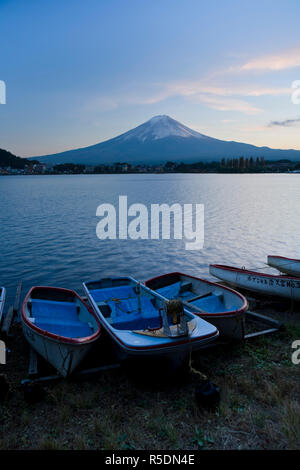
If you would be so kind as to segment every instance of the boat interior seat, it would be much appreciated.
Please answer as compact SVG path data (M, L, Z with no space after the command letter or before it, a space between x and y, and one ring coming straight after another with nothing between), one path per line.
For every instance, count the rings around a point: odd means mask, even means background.
M195 296L195 293L192 292L192 283L187 282L183 290L181 290L182 283L179 280L178 282L165 286L156 290L156 292L169 299L173 299L180 298L186 300L190 298Z
M96 289L90 290L90 294L93 298L95 302L107 302L108 299L116 299L114 298L123 299L134 297L136 296L136 294L133 288L133 286L118 286L116 287L112 287L100 289Z
M120 302L113 305L109 302L110 307L112 308L111 323L114 328L121 329L126 329L130 330L135 329L158 328L161 326L161 321L159 312L157 308L155 308L150 298L141 296L140 303L141 309L139 313L139 303L137 297L133 300Z
M127 321L130 316L130 320L134 318L134 317L139 318L143 317L144 318L159 317L159 312L157 308L155 308L150 298L144 297L142 295L139 301L137 297L133 299L128 299L120 301L109 301L107 302L110 307L112 312L111 316L115 321L120 322ZM138 310L140 306L140 311Z
M51 333L66 337L70 337L74 338L90 336L93 332L93 328L86 323L81 321L78 316L77 305L73 302L63 302L35 299L31 299L31 315L34 319L34 324L38 327Z
M180 289L181 285L181 283L179 280L178 282L162 287L156 290L157 292L158 293L167 298L170 299L178 298L179 296Z
M77 305L73 302L62 302L36 299L31 299L31 315L37 318L43 317L58 318L63 318L66 320L74 320L78 319L77 310Z
M223 295L213 293L213 294L208 296L197 299L193 301L191 301L190 305L193 305L208 312L218 312L223 311L225 310L223 300Z
M223 300L224 299L224 295L223 292L214 292L214 295L218 297L219 299Z
M153 328L160 328L161 326L161 321L159 316L155 316L157 317L147 317L149 318L141 317L135 318L131 320L127 320L120 321L122 322L117 321L112 324L113 327L117 329L128 330L144 330L148 328L152 329Z
M79 321L77 322L73 322L55 321L51 322L49 319L35 321L35 325L40 328L51 333L61 336L71 338L76 338L87 337L93 334L93 329L87 324L83 323Z
M188 281L183 281L182 283L181 281L180 289L180 293L183 293L188 291L192 291L192 282Z

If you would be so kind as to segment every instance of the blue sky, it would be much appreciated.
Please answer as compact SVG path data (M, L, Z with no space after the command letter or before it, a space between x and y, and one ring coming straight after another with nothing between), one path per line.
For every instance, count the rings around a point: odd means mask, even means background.
M0 0L0 41L1 46L0 79L5 81L7 90L6 105L0 105L0 146L22 156L42 155L94 144L115 136L136 126L158 114L167 114L199 132L225 140L234 140L277 148L300 148L300 105L291 103L292 82L300 79L300 37L299 28L300 4L298 0L243 0L184 0L50 0Z

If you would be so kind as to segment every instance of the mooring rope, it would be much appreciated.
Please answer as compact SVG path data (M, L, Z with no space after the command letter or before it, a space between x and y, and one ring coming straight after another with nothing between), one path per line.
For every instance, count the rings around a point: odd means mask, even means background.
M189 365L188 363L190 373L192 373L200 377L201 380L207 381L208 379L208 377L203 373L193 367L192 362L192 347L190 338L190 334L188 332L190 346L189 357Z

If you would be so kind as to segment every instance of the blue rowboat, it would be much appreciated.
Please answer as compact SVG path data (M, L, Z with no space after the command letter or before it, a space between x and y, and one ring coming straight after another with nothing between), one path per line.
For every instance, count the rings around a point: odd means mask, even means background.
M237 340L244 339L244 323L245 313L248 308L247 300L240 293L216 283L178 272L174 272L150 279L144 283L146 286L155 291L165 299L174 299L178 298L182 300L186 310L208 321L216 326L222 336Z
M218 337L218 331L216 327L188 312L183 309L175 315L176 318L170 316L171 305L154 292L131 277L111 277L94 281L84 282L83 287L90 302L102 325L113 340L120 359L145 356L165 356L177 365L192 351L204 347Z
M76 292L66 289L51 287L32 287L26 296L22 306L21 315L22 324L24 335L32 347L43 357L56 368L61 375L65 377L71 374L87 354L95 341L99 338L101 331L101 326L96 315L90 307L80 298Z

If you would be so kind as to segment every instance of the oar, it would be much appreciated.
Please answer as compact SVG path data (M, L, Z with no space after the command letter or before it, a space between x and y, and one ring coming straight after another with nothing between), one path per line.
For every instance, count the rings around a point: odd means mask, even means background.
M188 300L186 301L190 303L196 300L198 300L209 296L213 294L213 292L208 292L208 293L200 295L197 296L190 299L186 299Z
M183 302L190 310L191 306L190 304L194 301L204 298L205 298L213 294L213 292L208 292L208 293L200 295L186 301L183 301ZM192 306L201 313L205 313L203 314L209 313L211 313L197 306Z

